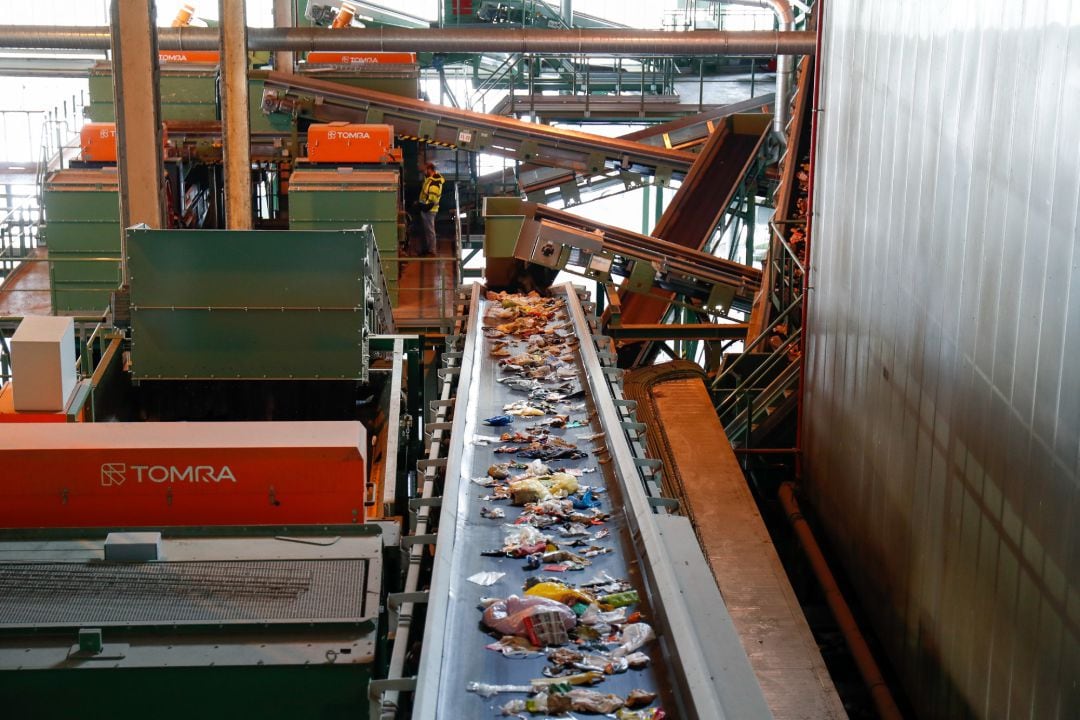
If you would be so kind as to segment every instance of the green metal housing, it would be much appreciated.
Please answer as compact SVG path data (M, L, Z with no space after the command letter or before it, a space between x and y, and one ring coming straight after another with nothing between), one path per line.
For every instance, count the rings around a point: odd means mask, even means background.
M120 285L121 233L119 215L118 181L115 167L98 169L70 169L55 171L46 178L43 193L46 222L45 235L49 250L49 263L52 306L55 313L87 312L96 314L109 306L110 294Z
M377 169L345 168L326 168L319 165L296 168L291 177L289 185L289 223L292 230L331 230L355 228L364 225L370 226L382 261L382 273L386 282L391 305L396 307L398 303L398 249L405 229L399 223L400 193L400 172L398 168L381 167Z
M381 293L377 254L369 227L343 231L205 231L128 229L127 252L131 298L132 370L134 379L367 379L368 362L367 335L379 324L376 315Z
M216 85L217 68L206 64L165 68L159 75L160 111L162 120L211 121L219 119ZM99 63L89 70L89 101L87 112L90 120L96 122L115 122L115 111L113 103L113 83L111 63Z
M218 68L212 65L194 65L187 66L168 66L158 74L161 99L160 113L162 121L213 121L220 120L217 86ZM311 74L347 85L415 98L418 94L419 72L416 66L405 66L401 68L373 66L359 70L322 69ZM248 84L250 124L252 133L290 133L294 121L288 115L263 113L261 109L263 90L266 75L265 71L250 71ZM99 63L90 70L88 116L92 122L115 122L112 70L110 63Z
M171 528L162 532L159 561L115 563L104 559L105 530L0 532L0 581L8 590L26 574L20 569L32 564L35 578L4 598L10 614L0 619L0 701L6 718L106 718L149 716L170 720L204 717L248 717L272 720L303 718L369 718L368 685L377 671L379 598L383 581L382 538L375 525L273 528ZM332 593L349 614L339 618L305 617L292 609L307 594ZM222 621L190 621L190 597L194 592L211 599L204 617L219 617ZM125 588L114 580L154 564L163 570ZM47 619L30 628L20 622L30 606L48 604ZM266 584L243 574L254 570L300 581L292 586ZM246 599L219 590L241 582L250 583L251 593ZM365 601L341 604L340 593L358 587ZM316 564L334 570L320 570L321 582L300 573ZM128 616L123 624L111 620L121 604ZM157 577L182 578L196 584L156 582ZM34 600L52 589L60 599ZM281 537L304 537L308 542L286 542ZM206 570L185 572L183 566L200 566Z

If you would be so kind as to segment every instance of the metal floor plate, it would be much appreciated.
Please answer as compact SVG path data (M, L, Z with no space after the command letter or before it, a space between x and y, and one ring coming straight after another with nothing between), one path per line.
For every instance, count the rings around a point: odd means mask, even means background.
M367 619L365 604L368 560L354 560L115 563L0 563L0 628L33 627L186 625L201 624L227 625L301 623L358 623Z

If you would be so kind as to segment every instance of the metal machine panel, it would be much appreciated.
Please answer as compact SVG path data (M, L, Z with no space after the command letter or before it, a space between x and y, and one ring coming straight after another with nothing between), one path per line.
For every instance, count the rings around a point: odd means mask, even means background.
M399 157L399 153L395 153L393 128L389 125L361 124L338 122L337 123L313 124L308 128L308 158L310 162L375 163L386 163L395 162Z
M346 229L366 225L372 228L376 245L382 258L382 271L390 293L391 302L396 305L398 269L400 186L398 169L361 169L347 168L333 169L305 166L294 170L289 182L289 221L291 230L317 230Z
M266 422L262 423L81 423L7 426L0 436L0 454L5 470L0 480L0 528L69 527L130 527L352 523L363 521L366 473L366 431L360 422Z
M161 120L218 120L217 92L216 88L217 68L209 65L200 68L184 67L162 68L159 77ZM90 69L88 117L95 122L116 122L115 109L113 103L112 63L102 62Z
M1080 715L1080 459L1080 291L1078 203L1080 189L1080 4L1035 0L1023 3L992 0L971 4L918 1L891 4L830 0L826 17L815 176L804 432L810 496L920 717L1066 718Z
M85 311L99 312L109 304L109 293L120 285L121 234L119 216L118 177L114 166L97 169L64 169L53 172L45 180L43 196L46 219L44 233L49 246L49 270L54 310L60 312Z
M360 379L366 367L361 332L364 327L364 314L359 309L347 312L312 309L236 309L228 310L141 308L132 311L132 360L130 368L136 379Z
M132 371L137 379L187 378L284 379L361 379L366 377L366 332L372 325L365 297L374 254L369 230L305 232L285 231L192 231L133 229L127 232L132 315Z
M51 609L79 618L73 626L53 622L51 629L25 629L9 621L0 640L0 699L7 717L72 717L80 714L137 717L152 709L153 717L177 720L205 715L209 706L213 715L288 720L301 717L368 717L367 686L374 672L381 572L382 537L369 526L333 526L323 529L269 529L208 536L205 532L167 530L161 542L164 560L150 563L103 563L103 532L0 535L0 575L24 580L4 590L5 604L22 601L22 609L39 617ZM140 619L132 624L108 622L114 616Z

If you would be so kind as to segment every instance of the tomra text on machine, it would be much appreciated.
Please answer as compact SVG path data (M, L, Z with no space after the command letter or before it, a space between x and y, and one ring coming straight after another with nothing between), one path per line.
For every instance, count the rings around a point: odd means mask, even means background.
M311 421L307 422L127 423L80 423L10 426L0 437L0 453L6 469L0 480L4 501L0 504L0 528L347 524L364 522L367 432L357 421Z

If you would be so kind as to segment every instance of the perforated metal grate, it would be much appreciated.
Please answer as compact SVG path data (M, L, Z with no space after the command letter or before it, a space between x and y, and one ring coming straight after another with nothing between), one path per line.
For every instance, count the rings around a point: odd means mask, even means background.
M83 563L0 563L0 627L41 626L217 624L355 622L364 621L367 559L348 560L171 562L130 564Z

